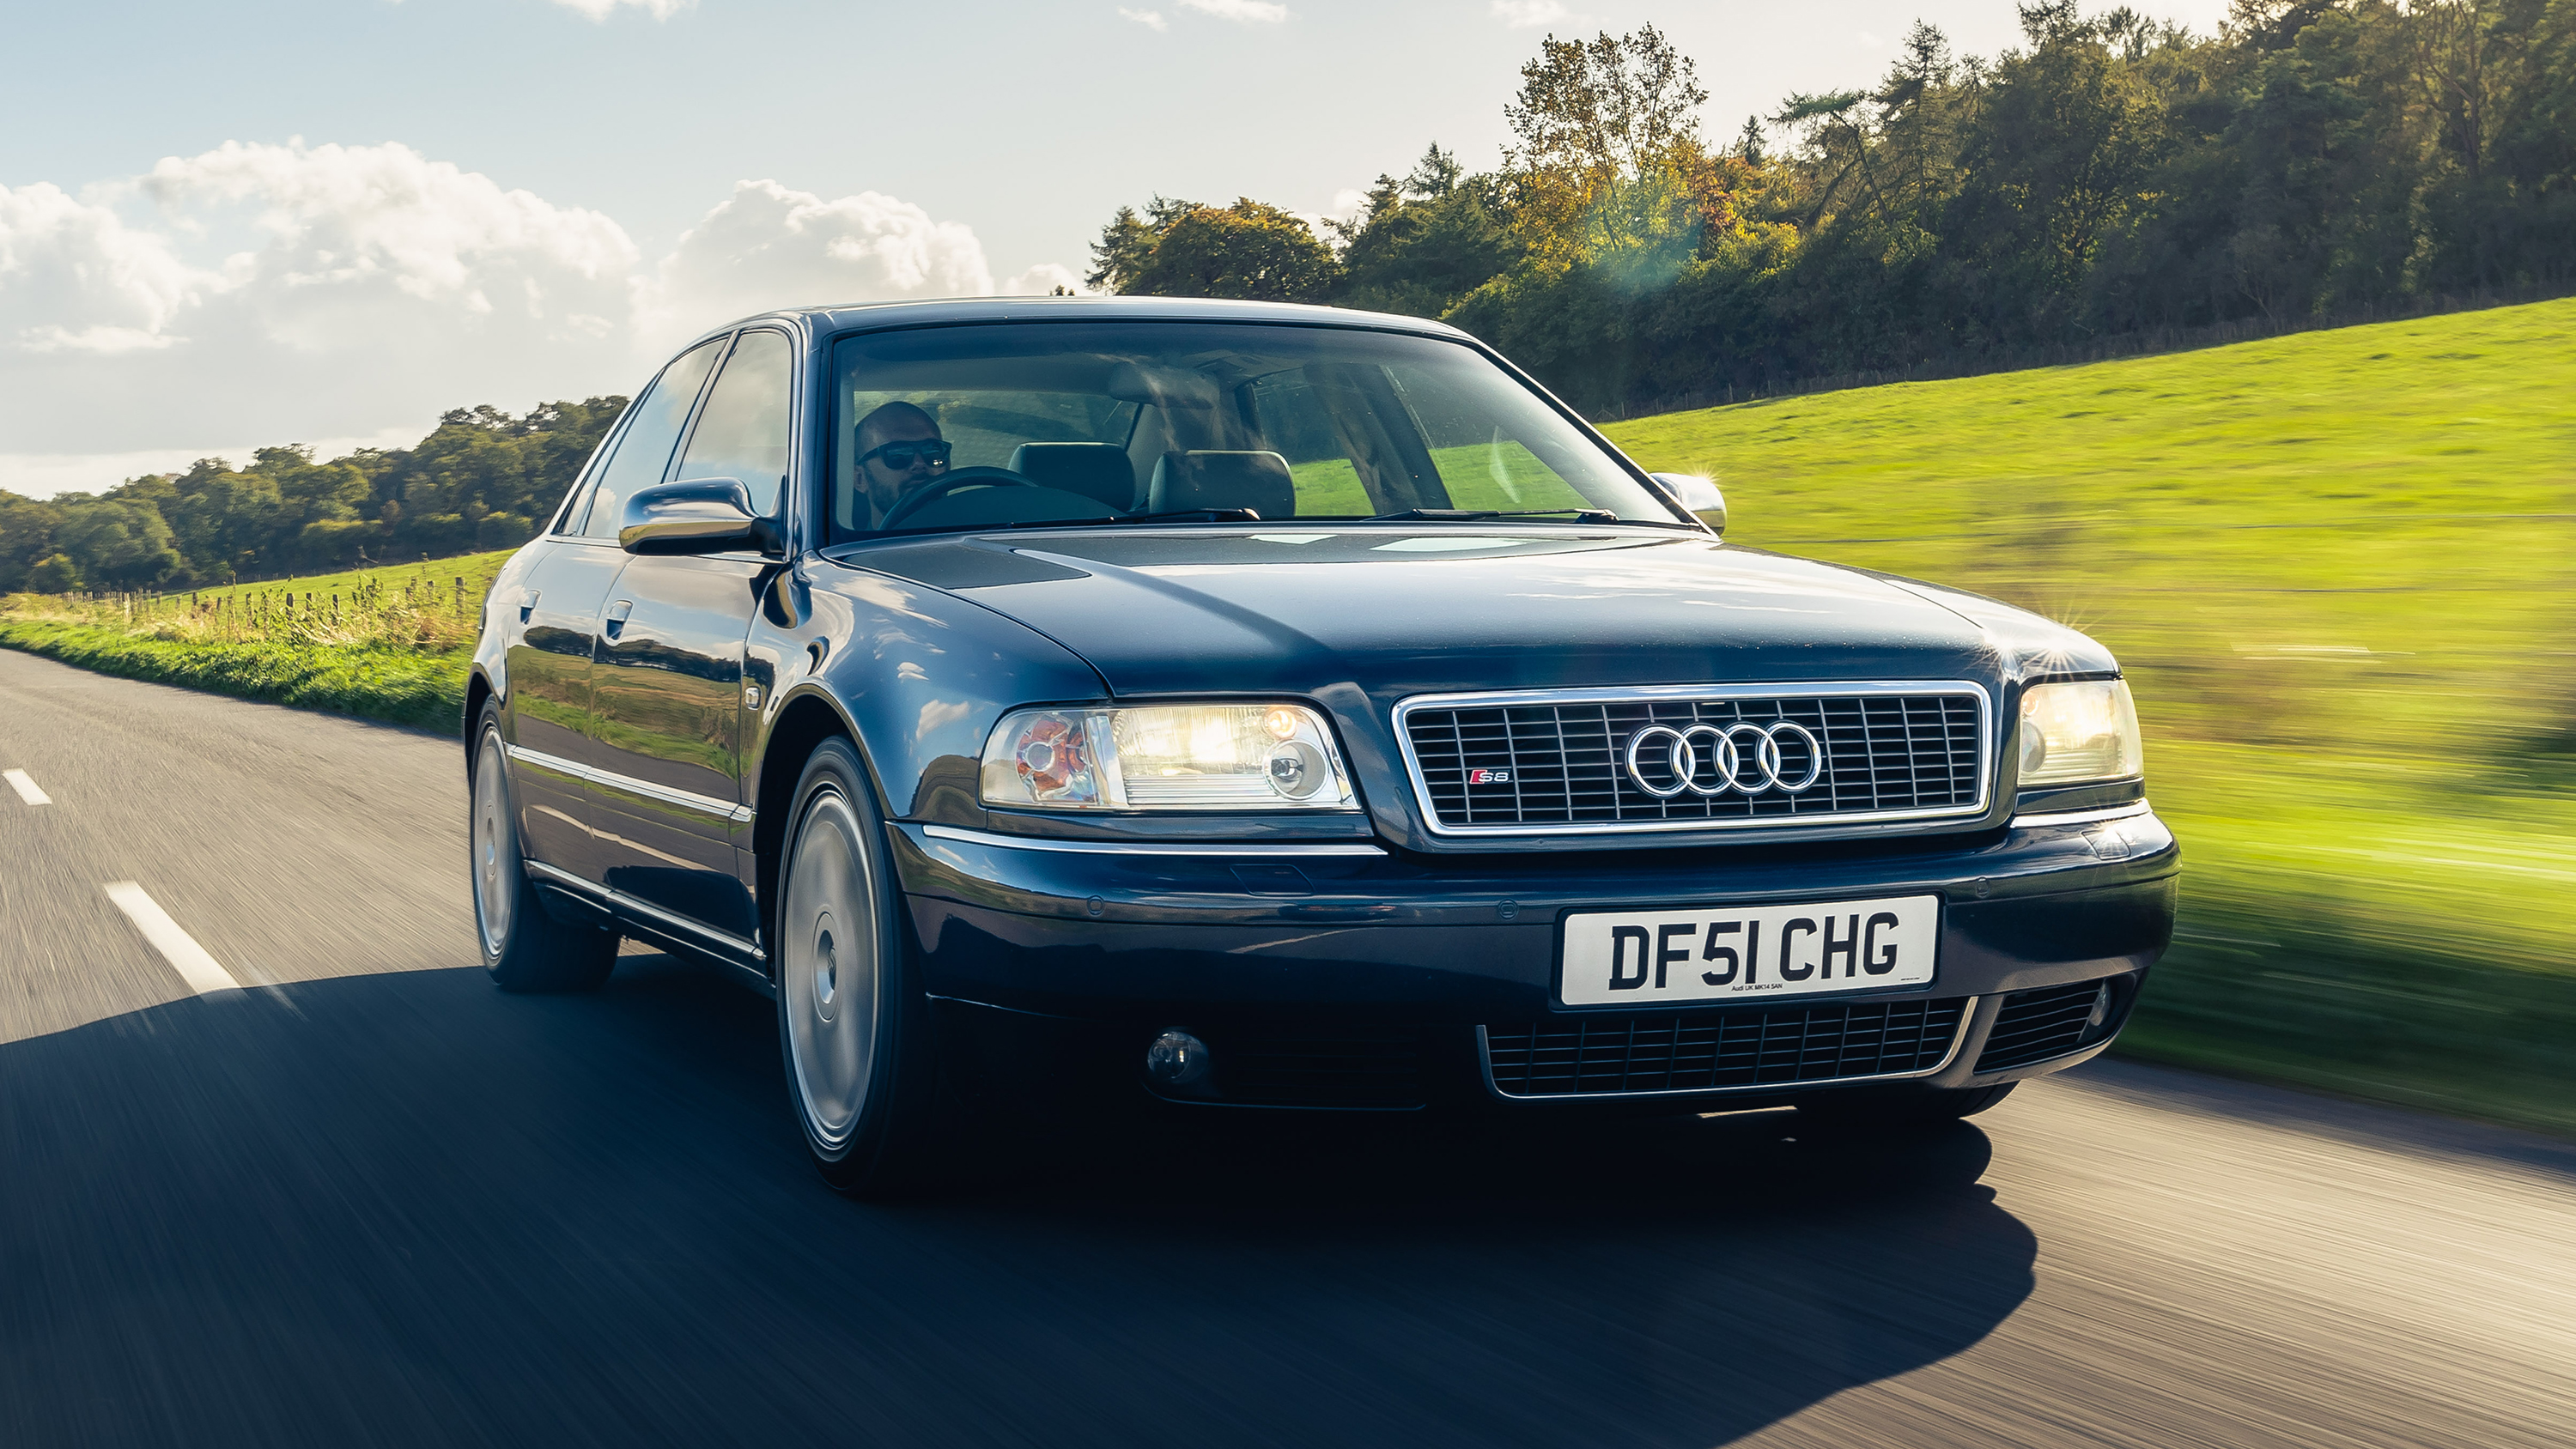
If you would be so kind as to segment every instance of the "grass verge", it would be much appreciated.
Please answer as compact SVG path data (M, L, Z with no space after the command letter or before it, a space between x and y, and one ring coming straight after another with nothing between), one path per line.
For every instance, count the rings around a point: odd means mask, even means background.
M427 653L401 648L296 643L257 639L234 642L157 638L109 626L50 620L0 617L0 644L98 672L304 708L327 710L453 734L459 731L468 660L465 652Z

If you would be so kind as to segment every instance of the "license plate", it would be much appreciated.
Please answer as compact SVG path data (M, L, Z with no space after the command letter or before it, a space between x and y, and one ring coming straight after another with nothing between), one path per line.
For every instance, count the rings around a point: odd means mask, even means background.
M1570 1006L1689 1002L1829 994L1927 984L1934 979L1940 898L1916 896L1800 905L1725 908L1687 907L1653 911L1580 913L1564 918L1560 1002Z

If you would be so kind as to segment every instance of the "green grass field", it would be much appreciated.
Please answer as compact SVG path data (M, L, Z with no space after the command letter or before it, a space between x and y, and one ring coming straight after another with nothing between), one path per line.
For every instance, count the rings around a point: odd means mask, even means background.
M277 593L311 594L322 600L335 593L348 598L370 583L387 592L400 592L408 586L436 596L442 605L453 607L460 579L465 606L469 611L478 606L495 575L516 549L502 550L406 564L393 564L313 576L208 588L173 597L207 601Z
M1715 474L1728 494L1731 541L1923 577L2004 598L2088 630L2120 653L2148 724L2151 793L2187 847L2183 932L2124 1043L2137 1053L2567 1131L2576 1130L2576 300L2329 331L2160 357L1762 402L1633 420L1605 430L1649 468Z
M510 549L414 564L158 595L75 597L16 595L0 601L0 646L23 649L97 671L448 732L458 730L468 661L484 596Z

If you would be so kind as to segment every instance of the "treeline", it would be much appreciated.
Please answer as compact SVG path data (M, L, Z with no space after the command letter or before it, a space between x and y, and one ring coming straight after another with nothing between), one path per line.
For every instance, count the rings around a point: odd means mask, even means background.
M409 450L365 450L325 462L298 445L262 448L247 467L205 458L182 474L142 476L98 495L68 492L43 501L0 491L0 592L167 589L345 567L371 560L395 562L513 546L534 536L627 400L614 396L545 404L515 418L488 405L446 412L435 430Z
M1702 134L1694 65L1651 26L1624 37L1545 41L1505 113L1514 139L1499 171L1470 174L1435 144L1407 177L1380 176L1358 216L1319 237L1293 214L1246 198L1223 208L1164 198L1118 212L1095 247L1092 285L1124 292L1319 301L1444 318L1493 342L1585 409L1611 412L1836 374L2000 365L2125 335L2247 322L2286 325L2455 296L2558 290L2576 283L2576 0L2240 0L2217 36L2199 36L2124 8L2087 18L2071 0L2019 5L2026 44L1991 59L1956 55L1939 29L1918 22L1875 85L1787 99L1723 143Z

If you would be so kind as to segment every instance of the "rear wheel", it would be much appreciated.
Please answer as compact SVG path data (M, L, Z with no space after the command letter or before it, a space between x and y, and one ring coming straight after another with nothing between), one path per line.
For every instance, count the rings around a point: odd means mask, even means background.
M1980 1088L1879 1091L1860 1089L1820 1094L1797 1103L1801 1119L1841 1131L1895 1131L1932 1126L1971 1116L1991 1108L2010 1094L2017 1083L2008 1082Z
M529 885L516 832L516 818L508 786L497 704L487 704L479 719L470 782L472 809L470 828L472 889L483 966L495 984L505 990L523 992L586 990L600 985L614 968L619 938L613 933L585 925L555 921Z
M929 1174L944 1121L927 1000L902 944L879 818L858 755L846 739L833 738L816 747L800 780L779 874L777 1010L788 1089L816 1168L834 1188L858 1196L882 1196L920 1185Z

